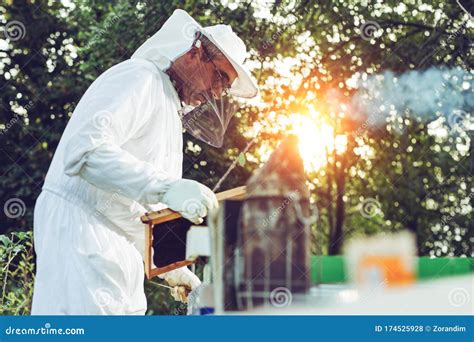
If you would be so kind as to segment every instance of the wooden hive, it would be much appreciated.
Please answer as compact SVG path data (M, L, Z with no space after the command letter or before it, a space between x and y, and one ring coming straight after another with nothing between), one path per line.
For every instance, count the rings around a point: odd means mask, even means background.
M246 196L241 211L241 222L238 235L238 247L236 263L235 267L242 272L237 273L236 281L237 287L236 299L238 308L243 309L272 302L272 292L279 288L284 288L293 294L306 292L309 288L310 277L309 272L310 255L309 250L309 220L310 214L309 193L306 183L303 163L298 151L298 139L292 135L280 145L261 169L257 170L249 180L246 187Z
M163 209L155 212L151 211L141 217L141 221L146 225L145 230L145 273L148 280L158 275L175 269L184 266L192 265L196 260L186 259L186 234L193 223L181 217L181 214L170 209ZM243 186L221 192L216 194L218 201L234 198L235 199L242 198L245 193L245 187Z

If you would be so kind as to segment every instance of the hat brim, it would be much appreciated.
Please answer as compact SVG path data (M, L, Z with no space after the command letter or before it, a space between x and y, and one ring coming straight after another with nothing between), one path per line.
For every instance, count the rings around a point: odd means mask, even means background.
M230 88L230 94L237 97L247 98L251 98L255 97L258 93L258 88L257 84L251 75L249 70L244 66L236 61L229 55L225 51L212 37L203 27L202 29L202 33L222 52L229 61L234 68L237 73L237 76Z
M180 9L176 9L166 23L176 28L179 27L184 35L184 39L190 42L194 41L194 30L198 30L204 34L225 56L234 68L237 73L237 77L232 84L230 90L230 94L237 97L248 98L254 98L258 93L258 87L249 70L240 63L236 61L228 54L226 52L219 43L215 41L210 33L190 16L188 13Z

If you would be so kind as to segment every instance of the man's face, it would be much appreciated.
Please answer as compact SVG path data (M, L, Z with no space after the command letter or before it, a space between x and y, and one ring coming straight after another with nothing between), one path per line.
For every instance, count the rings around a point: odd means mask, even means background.
M237 76L235 69L226 58L216 58L209 60L205 55L204 48L194 48L177 60L176 67L181 69L180 78L185 82L181 86L180 93L182 101L188 105L195 106L208 101L213 98L220 98L227 87L231 85Z

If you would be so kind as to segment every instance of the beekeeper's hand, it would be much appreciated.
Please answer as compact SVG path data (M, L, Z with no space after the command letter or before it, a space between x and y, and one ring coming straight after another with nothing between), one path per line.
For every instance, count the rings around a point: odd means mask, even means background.
M202 223L209 210L213 209L218 207L217 199L214 193L209 188L202 184L192 180L181 179L173 182L162 198L161 202L167 205L171 209L180 213L185 218L196 224Z
M191 291L187 287L183 286L176 286L171 289L171 294L173 298L175 301L179 301L184 303L188 303L188 297Z
M198 287L201 283L200 279L192 272L186 267L182 267L160 275L158 276L163 279L172 287L171 294L176 301L187 302L187 297L190 292Z

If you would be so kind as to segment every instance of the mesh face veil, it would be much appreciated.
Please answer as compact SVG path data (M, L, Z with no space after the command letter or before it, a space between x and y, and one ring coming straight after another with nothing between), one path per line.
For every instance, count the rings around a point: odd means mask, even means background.
M182 116L183 126L185 130L196 138L214 147L222 147L226 130L231 119L237 108L234 100L228 97L224 97L220 99L212 99L197 107Z
M238 37L229 25L220 24L203 27L183 10L176 9L160 29L137 49L131 58L144 59L151 62L159 69L167 73L171 80L181 100L186 105L180 111L184 127L189 133L211 145L218 147L222 146L224 135L230 120L237 107L237 103L229 97L223 95L225 88L229 88L229 92L233 97L252 98L258 94L258 86L244 62L247 56L247 49L244 42ZM188 53L191 49L197 50L201 59L196 60L192 54L180 60L182 56ZM226 75L227 71L233 75Z
M214 147L222 147L224 137L231 118L237 109L237 102L227 93L230 86L229 76L223 71L218 68L214 62L216 58L226 58L199 30L195 35L195 39L191 48L199 51L198 56L194 59L192 69L187 65L182 67L187 69L179 70L177 65L173 65L167 72L170 76L181 99L186 104L180 113L184 129L194 137Z

